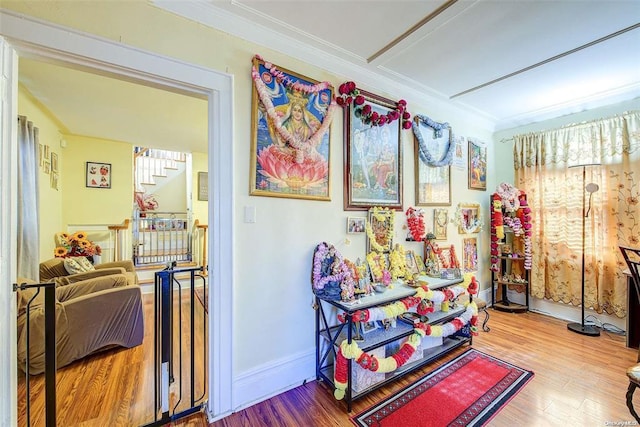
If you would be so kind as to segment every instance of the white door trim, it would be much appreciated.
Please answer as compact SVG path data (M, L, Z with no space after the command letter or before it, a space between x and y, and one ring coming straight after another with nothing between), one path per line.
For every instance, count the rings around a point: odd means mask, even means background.
M178 92L208 98L209 189L209 220L210 238L208 243L209 263L209 385L208 414L210 418L219 418L231 412L233 403L232 315L232 294L234 274L233 245L233 143L233 80L232 76L194 64L184 62L89 34L9 11L0 10L0 33L18 56L62 65ZM5 152L6 144L2 142L2 180L0 188L3 203L15 195L17 186L12 175L5 179L9 172L4 166L17 167L15 154ZM11 230L3 221L1 230L2 242L0 256L11 252L4 252L15 240L15 225ZM16 143L15 128L17 124L10 119L7 130L3 119L2 137L12 134L12 148ZM15 330L15 312L12 326L0 321L0 332L8 336ZM1 270L2 279L15 280L15 268L9 271ZM15 418L15 386L6 394L12 397L12 418ZM13 72L9 69L9 78L17 81L17 65ZM7 101L17 106L17 91ZM6 372L15 372L10 366L0 366ZM16 351L14 347L10 356L15 359ZM6 304L1 293L0 302ZM15 425L18 421L13 419L11 425ZM1 381L0 387L6 387Z

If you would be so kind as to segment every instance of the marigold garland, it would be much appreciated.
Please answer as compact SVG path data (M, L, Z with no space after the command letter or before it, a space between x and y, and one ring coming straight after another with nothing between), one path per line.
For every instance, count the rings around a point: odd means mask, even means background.
M363 123L375 126L383 126L399 119L401 120L401 125L403 129L409 129L412 127L411 120L411 115L406 109L406 101L401 99L396 104L395 108L386 114L380 114L374 111L371 104L367 103L365 98L360 92L353 81L349 81L340 85L338 90L339 94L336 98L337 104L343 107L352 105L354 109L354 114L361 119Z
M371 248L375 251L380 252L384 252L390 248L393 236L394 218L395 216L393 211L388 208L372 207L369 211L372 218L374 218L380 222L385 222L388 218L389 224L387 230L386 239L389 244L388 249L378 243L370 222L372 221L367 221L365 228L366 233L368 237Z
M384 373L392 372L404 365L411 357L425 336L446 337L455 333L467 324L471 325L472 334L477 336L477 316L478 310L475 302L470 302L463 313L449 322L442 325L432 325L421 323L415 324L414 333L408 337L396 354L380 359L373 355L366 353L360 349L356 340L349 343L346 339L341 342L336 358L334 372L334 397L338 400L343 399L348 385L347 370L347 359L353 359L364 368L373 372Z

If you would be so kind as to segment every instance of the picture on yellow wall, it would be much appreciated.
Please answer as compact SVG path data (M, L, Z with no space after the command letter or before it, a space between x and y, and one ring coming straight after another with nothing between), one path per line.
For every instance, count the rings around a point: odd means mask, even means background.
M104 188L108 189L111 188L111 164L107 163L90 162L86 162L86 187L93 188Z
M253 59L252 76L254 83L252 100L251 163L250 195L325 200L330 200L329 183L330 124L336 105L333 99L333 88L329 83L316 81L267 62L257 55Z

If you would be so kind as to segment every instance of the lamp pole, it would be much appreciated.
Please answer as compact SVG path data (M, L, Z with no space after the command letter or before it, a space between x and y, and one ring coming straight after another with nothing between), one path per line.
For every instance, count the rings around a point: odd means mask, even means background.
M598 328L593 325L585 325L585 242L586 220L589 211L591 207L591 198L594 192L598 190L598 185L590 183L591 184L586 185L586 167L599 164L591 164L587 165L582 165L583 169L582 184L583 191L582 208L582 258L581 285L581 323L571 323L567 324L567 328L572 331L583 335L592 336L599 336L600 332ZM589 210L586 209L586 192L590 192L589 201Z

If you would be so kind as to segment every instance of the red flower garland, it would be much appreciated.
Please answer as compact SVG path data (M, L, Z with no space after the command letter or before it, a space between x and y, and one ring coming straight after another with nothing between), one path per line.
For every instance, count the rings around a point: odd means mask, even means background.
M406 212L408 226L412 237L414 241L422 241L425 233L424 214L422 210L418 210L412 207L409 207Z
M339 90L340 96L335 97L337 104L343 107L353 104L355 115L361 119L366 124L370 124L373 126L383 126L396 120L401 119L401 125L403 129L412 129L411 114L406 109L406 101L402 99L397 102L395 108L385 115L377 112L373 111L371 104L366 103L366 99L360 92L353 81L349 81L340 85Z

